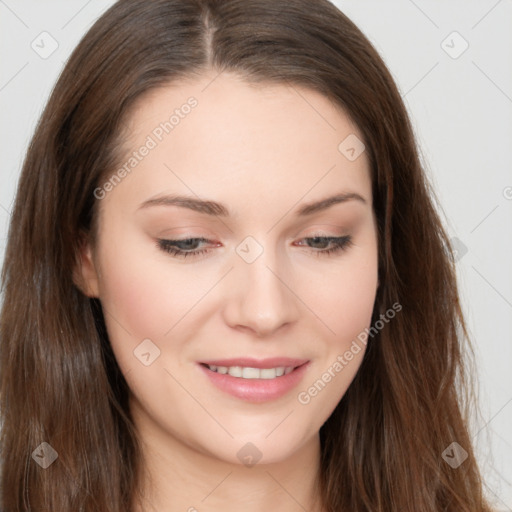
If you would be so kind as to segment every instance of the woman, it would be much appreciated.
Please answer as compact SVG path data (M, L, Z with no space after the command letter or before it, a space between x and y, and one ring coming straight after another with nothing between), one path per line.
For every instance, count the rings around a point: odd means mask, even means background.
M120 0L99 19L76 48L57 83L28 150L13 212L3 273L4 301L1 319L2 509L70 511L239 510L384 511L488 511L463 409L469 389L463 355L469 343L460 307L450 246L418 157L413 132L399 93L381 58L356 26L328 2L251 0Z

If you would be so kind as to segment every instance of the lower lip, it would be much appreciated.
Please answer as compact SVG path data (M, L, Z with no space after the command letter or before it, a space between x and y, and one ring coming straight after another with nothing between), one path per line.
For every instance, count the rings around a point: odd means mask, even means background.
M207 367L201 364L198 365L215 386L222 391L242 400L253 402L264 402L278 399L286 394L296 387L302 379L309 364L309 362L296 368L288 374L272 379L246 379L234 377L228 374L222 374L212 371Z

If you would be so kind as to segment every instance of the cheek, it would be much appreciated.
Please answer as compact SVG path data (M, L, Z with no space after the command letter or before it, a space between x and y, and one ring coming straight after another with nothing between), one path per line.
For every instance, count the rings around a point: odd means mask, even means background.
M112 314L117 314L116 319L125 326L132 326L138 336L162 336L173 326L200 297L200 292L204 292L203 288L208 285L190 271L186 271L174 262L171 256L158 249L155 243L126 223L117 222L109 227L105 227L105 232L110 232L109 241L100 248L101 278L100 294L103 304L112 308Z
M309 281L302 291L304 297L308 297L309 306L317 315L320 321L327 327L330 334L327 338L338 347L349 346L353 338L370 325L376 295L378 280L378 264L377 249L375 240L369 237L367 242L353 248L334 263L326 273L315 274L315 279Z
M376 295L377 279L376 274L368 269L360 269L360 271L350 271L341 282L335 298L325 305L326 309L330 307L330 316L332 325L332 329L336 332L341 341L345 342L351 340L370 324Z
M160 347L165 334L172 329L186 313L187 308L198 300L197 285L191 284L189 276L182 272L174 272L172 278L166 272L166 266L159 263L160 257L155 261L155 249L149 244L136 241L130 242L130 237L123 238L119 236L100 252L101 269L100 296L110 341L117 358L122 366L134 365L133 351L144 339L150 339Z
M341 266L337 274L324 281L324 293L316 296L315 308L324 324L328 326L330 334L326 335L319 356L319 361L310 377L301 386L296 397L305 418L317 418L311 427L312 431L318 428L317 419L322 425L332 413L352 382L360 367L366 350L367 330L370 326L377 288L377 258L369 254L369 259L358 258Z

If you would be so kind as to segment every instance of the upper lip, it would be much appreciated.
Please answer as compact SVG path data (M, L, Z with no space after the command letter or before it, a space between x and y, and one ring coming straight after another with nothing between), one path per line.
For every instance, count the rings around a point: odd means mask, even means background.
M246 357L240 358L224 359L201 361L199 363L208 365L230 367L236 366L243 367L249 367L263 369L282 367L293 367L295 368L308 362L308 359L301 359L285 357L277 357L262 359L257 359Z

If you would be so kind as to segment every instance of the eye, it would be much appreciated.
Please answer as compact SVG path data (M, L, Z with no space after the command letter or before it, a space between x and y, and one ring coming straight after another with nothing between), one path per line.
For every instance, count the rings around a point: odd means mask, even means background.
M158 248L176 257L185 258L190 256L194 257L209 252L208 248L198 248L202 243L219 246L220 244L204 238L199 237L197 238L190 238L178 240L157 239L157 246ZM317 256L332 255L345 250L353 244L352 237L349 235L340 237L326 236L317 236L301 239L308 242L308 247L315 249L312 252Z
M182 257L195 256L208 252L208 249L197 250L197 244L203 242L207 243L211 241L204 238L187 238L189 239L175 240L171 240L161 239L157 240L157 246L162 250L174 256Z
M352 238L349 234L345 236L338 237L328 236L317 236L305 238L303 239L316 246L320 245L321 248L315 247L320 250L314 251L317 256L331 255L345 250L353 244Z

